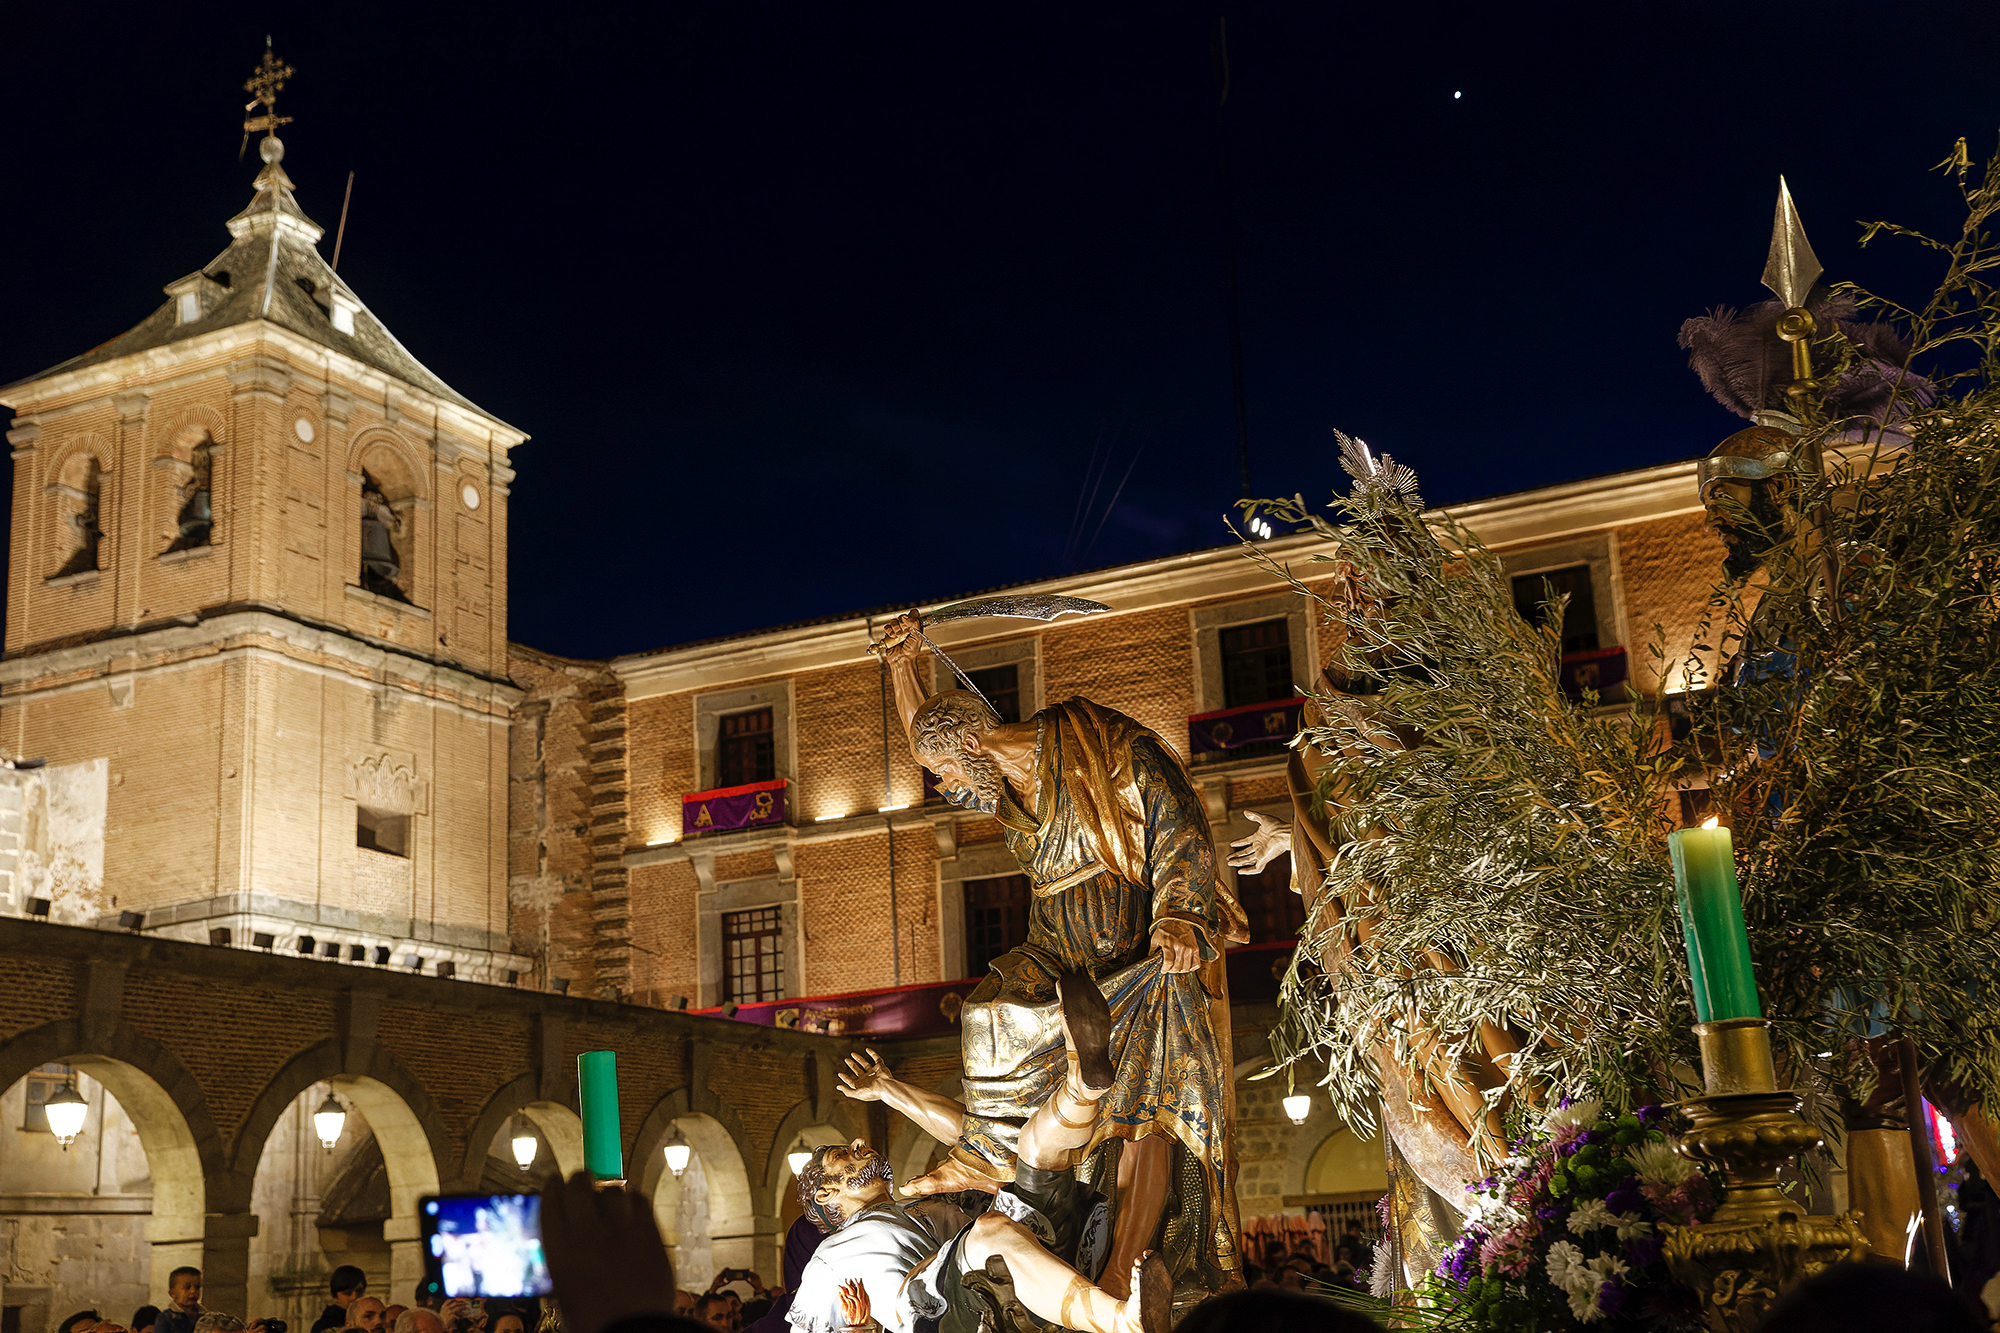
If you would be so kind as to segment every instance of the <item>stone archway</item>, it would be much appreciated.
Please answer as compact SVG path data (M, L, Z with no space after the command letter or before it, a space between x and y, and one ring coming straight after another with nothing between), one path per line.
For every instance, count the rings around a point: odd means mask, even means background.
M759 1268L758 1240L756 1197L737 1140L716 1116L685 1110L661 1112L657 1108L640 1137L630 1169L642 1194L652 1200L663 1234L670 1238L678 1283L685 1288L705 1288L713 1272L730 1266L757 1269L767 1280L774 1280ZM694 1151L685 1177L677 1180L667 1168L663 1148L676 1128ZM692 1196L698 1189L700 1208L692 1207Z
M553 1155L558 1171L565 1178L585 1169L583 1129L580 1117L573 1109L557 1103L545 1101L534 1101L521 1106L520 1111L538 1130L548 1151Z
M90 1034L79 1023L64 1021L29 1029L0 1044L0 1090L10 1090L43 1065L66 1065L99 1085L138 1137L152 1194L150 1215L142 1226L130 1282L145 1289L149 1301L163 1300L170 1270L185 1263L206 1268L219 1257L218 1275L228 1281L227 1241L219 1254L210 1254L213 1244L246 1223L244 1219L216 1216L209 1186L210 1168L222 1158L221 1140L208 1116L205 1098L194 1078L169 1050L120 1026ZM106 1106L98 1097L84 1133L102 1135Z
M436 1161L424 1126L403 1098L385 1083L364 1075L339 1075L328 1080L335 1094L352 1100L367 1119L382 1154L389 1179L391 1214L382 1231L391 1251L390 1283L392 1293L412 1290L423 1273L417 1200L440 1190Z

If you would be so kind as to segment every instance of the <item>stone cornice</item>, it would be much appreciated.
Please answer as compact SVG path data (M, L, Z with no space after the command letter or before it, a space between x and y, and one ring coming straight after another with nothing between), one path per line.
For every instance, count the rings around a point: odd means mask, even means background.
M360 389L359 401L381 403L390 385L405 402L421 405L426 428L431 418L460 441L485 451L487 439L498 455L527 441L529 435L497 419L451 403L367 363L320 344L268 320L253 320L73 370L57 369L43 377L13 385L5 402L22 418L62 412L106 398L139 379L151 391L166 387L187 376L176 374L191 361L242 357L269 343L297 367L311 367L322 381L330 376ZM199 374L223 373L226 367L218 365ZM413 415L406 407L401 416Z
M1583 531L1652 520L1697 511L1692 460L1432 510L1426 518L1451 517L1494 549L1555 540ZM630 700L866 661L868 619L859 616L611 659L610 668L623 679ZM1101 601L1114 608L1111 616L1278 590L1285 586L1261 563L1246 558L1240 547L1222 547L1024 585L1010 591L1052 593ZM1038 621L976 620L942 626L932 636L943 647L1018 636L1043 629ZM1317 537L1304 532L1257 544L1257 552L1308 580L1316 574L1306 560L1322 546ZM1054 622L1057 627L1078 622L1072 617Z
M187 666L231 653L264 650L309 668L328 669L297 654L312 654L342 664L340 673L360 684L390 685L438 702L504 721L523 693L514 685L373 643L334 628L308 624L265 609L231 610L189 622L155 626L84 643L26 652L0 662L0 693L11 703L38 694L98 684L111 675L124 679Z

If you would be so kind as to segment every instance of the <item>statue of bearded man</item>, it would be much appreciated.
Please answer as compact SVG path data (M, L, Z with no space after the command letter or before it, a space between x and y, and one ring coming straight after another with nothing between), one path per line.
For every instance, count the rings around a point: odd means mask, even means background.
M948 800L995 816L1033 891L1026 942L995 960L961 1012L965 1124L944 1165L906 1187L911 1194L986 1189L1013 1181L1020 1126L1063 1082L1066 1068L1057 984L1064 972L1084 973L1104 992L1111 1014L1115 1084L1080 1163L1106 1138L1121 1139L1112 1245L1102 1281L1120 1299L1129 1269L1167 1222L1161 1250L1181 1292L1222 1290L1240 1282L1231 1131L1233 1096L1224 946L1248 939L1242 910L1221 878L1204 807L1184 764L1164 739L1129 717L1080 697L1058 703L1019 723L1004 723L977 694L955 689L927 698L915 671L924 647L914 611L887 625L882 648L916 760L937 776Z

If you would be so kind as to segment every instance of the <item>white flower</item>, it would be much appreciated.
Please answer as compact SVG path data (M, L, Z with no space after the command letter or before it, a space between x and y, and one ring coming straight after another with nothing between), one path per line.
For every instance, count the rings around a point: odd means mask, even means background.
M1613 1218L1604 1202L1596 1199L1587 1199L1576 1206L1567 1221L1567 1228L1572 1234L1582 1235L1601 1227L1613 1225Z
M1545 1127L1552 1133L1562 1128L1574 1125L1587 1128L1595 1124L1601 1116L1601 1101L1594 1099L1574 1101L1568 1106L1551 1111L1545 1120Z
M1587 1269L1581 1249L1572 1242L1564 1240L1552 1243L1546 1259L1546 1268L1551 1283L1568 1292L1577 1281L1587 1276Z
M1580 1322L1593 1322L1604 1317L1599 1302L1603 1285L1608 1281L1622 1276L1629 1271L1629 1266L1615 1255L1603 1255L1585 1261L1581 1249L1572 1242L1566 1240L1553 1243L1547 1257L1547 1270L1550 1281L1565 1293L1573 1316Z
M1647 1141L1627 1151L1624 1155L1634 1167L1642 1183L1664 1189L1670 1189L1693 1176L1698 1169L1695 1163L1680 1154L1668 1143Z
M1639 1218L1636 1214L1621 1213L1612 1215L1611 1220L1616 1229L1617 1239L1621 1242L1652 1234L1653 1229L1650 1223Z

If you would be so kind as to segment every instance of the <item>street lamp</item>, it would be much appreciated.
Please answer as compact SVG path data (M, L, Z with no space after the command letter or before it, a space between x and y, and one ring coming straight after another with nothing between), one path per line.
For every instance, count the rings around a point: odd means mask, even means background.
M692 1153L691 1147L685 1140L677 1124L670 1138L665 1145L664 1150L667 1165L675 1178L680 1178L688 1166Z
M813 1149L806 1144L801 1134L787 1155L787 1160L794 1177L799 1177L812 1159Z
M1282 1099L1283 1111L1293 1125L1303 1125L1309 1117L1311 1109L1311 1099L1309 1094L1293 1092Z
M324 1102L313 1114L315 1132L323 1147L330 1153L340 1138L345 1126L346 1110L330 1090Z
M521 1170L526 1171L531 1168L538 1154L539 1142L532 1129L525 1121L517 1119L514 1132L511 1138L512 1152L517 1165Z
M44 1103L44 1112L51 1131L65 1150L82 1132L89 1105L76 1089L72 1075L71 1081Z

